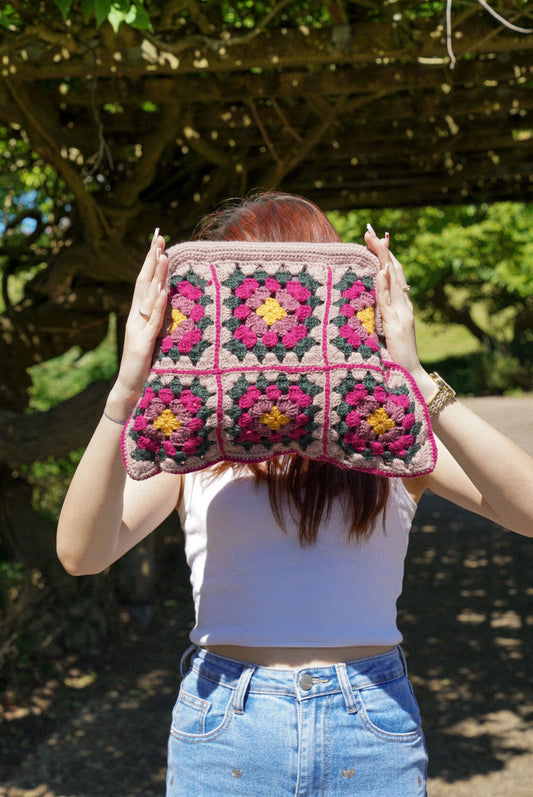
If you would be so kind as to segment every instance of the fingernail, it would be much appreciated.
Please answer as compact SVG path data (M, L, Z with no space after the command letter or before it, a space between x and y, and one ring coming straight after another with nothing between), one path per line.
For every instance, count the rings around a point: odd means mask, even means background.
M375 232L373 228L370 223L367 223L367 230L373 235L377 237Z
M389 232L385 232L385 238L388 245L389 243L389 241L390 237Z
M162 252L162 251L161 247L158 247L156 251L156 262L159 263Z
M157 238L158 238L160 229L158 228L156 228L152 239L151 244L152 245L156 242Z

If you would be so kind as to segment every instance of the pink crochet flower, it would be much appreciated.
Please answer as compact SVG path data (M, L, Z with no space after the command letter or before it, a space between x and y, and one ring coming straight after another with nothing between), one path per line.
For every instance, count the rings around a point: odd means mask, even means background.
M290 295L292 296L300 303L304 302L312 296L311 291L296 280L292 280L287 283L286 288Z
M342 297L350 299L355 299L359 297L366 290L364 285L360 280L355 280L351 287L346 289L342 293Z
M195 455L201 442L201 439L198 437L192 437L183 444L182 449L184 453L188 456Z
M277 385L272 384L266 387L265 392L268 398L275 401L282 395L281 391Z
M252 312L251 308L245 304L241 304L235 308L234 313L235 317L242 321L246 319Z
M167 440L163 442L163 450L164 448L166 454L171 457L175 456L177 450L173 444L168 440Z
M139 402L139 409L146 409L150 405L151 401L155 398L155 394L152 388L148 387L145 391L143 396Z
M236 339L240 341L249 349L253 348L253 347L257 342L257 336L255 332L247 326L241 324L236 330L234 335Z
M179 282L177 286L179 293L180 293L187 298L195 302L203 295L201 288L194 286L186 280L184 280Z
M349 372L336 390L341 396L342 400L336 410L340 420L334 427L339 433L339 440L346 453L350 455L355 452L363 453L366 460L387 455L404 459L411 456L416 440L416 419L413 412L409 412L411 399L403 393L389 393L385 384L376 383L370 369L364 376L364 384L355 382L355 376Z
M243 283L239 287L235 289L235 295L243 299L247 299L252 296L254 292L259 286L259 282L253 278L247 278L244 279Z
M368 396L368 390L361 384L356 384L352 390L346 394L345 399L349 404L356 406L364 399Z
M202 331L198 327L187 332L178 342L178 348L180 352L184 354L189 353L195 344L199 342L202 338Z
M403 435L395 441L391 442L388 449L399 456L405 456L409 447L414 444L414 437L411 435Z
M192 321L196 323L202 319L205 315L205 311L202 305L197 304L191 309L189 317Z
M306 327L302 325L295 325L290 332L285 335L284 336L282 341L286 348L291 349L295 347L299 341L304 339L307 336L308 332Z
M201 284L206 285L205 281L195 284L195 278L193 274L190 279L171 280L169 288L169 304L172 309L170 324L161 344L161 354L173 356L177 361L180 355L188 355L194 364L198 361L207 344L203 340L203 326L212 323L208 318L204 325L200 324L206 315L204 302L211 302L211 298L206 298Z
M273 330L269 330L262 336L262 341L267 348L272 348L278 344L279 340L278 336Z
M139 432L143 430L148 425L148 421L146 419L143 415L139 415L135 418L133 426L134 431Z
M265 286L271 294L274 294L281 289L281 284L276 279L271 277L267 277L265 281Z
M295 278L288 280L284 286L279 280L273 277L266 277L263 282L253 277L247 277L234 290L234 295L242 301L233 308L233 315L240 323L233 328L233 339L244 345L249 350L255 350L256 344L261 343L269 350L276 349L279 356L281 346L286 350L292 350L310 334L305 321L313 315L313 307L307 303L313 294L311 290ZM229 344L224 345L235 351L242 360L243 354ZM302 352L298 351L298 356L302 357Z
M174 395L173 391L167 388L159 389L158 396L159 399L166 404L170 404L170 402L174 399Z
M262 391L255 385L249 385L236 404L242 411L235 421L240 431L237 435L237 442L260 442L272 444L286 438L298 440L303 436L309 434L309 424L313 417L302 411L313 403L313 397L309 395L297 384L289 385L286 392L281 390L277 384L267 384Z
M362 280L356 280L350 286L342 289L342 299L335 303L340 306L339 327L339 337L334 340L335 345L342 351L347 359L353 351L357 351L367 358L372 354L379 351L379 341L375 328L374 308L376 304L375 288L367 288Z
M205 425L205 421L197 415L204 402L188 388L183 389L180 395L175 395L171 387L161 387L157 393L151 387L145 390L143 401L139 403L140 412L134 419L133 430L139 433L137 444L138 448L156 454L161 451L169 457L175 457L180 450L188 456L196 453L203 440L198 434Z
M202 405L202 399L195 395L188 389L184 389L181 394L179 398L181 403L189 413L194 414L199 410Z

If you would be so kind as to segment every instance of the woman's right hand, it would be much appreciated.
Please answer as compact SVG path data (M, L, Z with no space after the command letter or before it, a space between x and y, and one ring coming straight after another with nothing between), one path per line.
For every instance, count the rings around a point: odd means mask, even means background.
M154 234L151 245L136 281L130 312L126 323L124 347L117 379L108 397L106 407L111 417L125 421L133 409L141 393L150 370L155 342L163 322L167 300L165 286L168 270L168 256L164 253L165 241L157 229Z

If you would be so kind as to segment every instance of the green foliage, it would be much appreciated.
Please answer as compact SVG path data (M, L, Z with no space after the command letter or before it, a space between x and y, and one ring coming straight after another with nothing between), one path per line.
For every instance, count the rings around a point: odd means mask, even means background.
M70 482L83 453L83 449L70 452L68 456L63 458L49 457L45 460L21 466L18 472L33 486L33 508L53 523L57 523L62 505Z
M345 240L361 240L369 220L380 235L387 229L391 235L391 247L402 261L412 289L410 294L423 318L434 323L453 322L464 314L464 321L472 319L486 339L489 349L515 340L518 333L528 334L521 321L533 313L531 298L533 282L533 206L520 203L496 203L492 205L399 210L386 210L377 214L371 211L355 211L348 214L331 213L333 221Z
M6 285L5 299L14 304L21 299L24 286L37 274L50 255L56 254L64 244L65 232L71 226L72 196L66 189L65 185L51 166L38 156L31 146L26 132L16 123L8 127L0 127L0 168L2 176L0 183L0 209L2 244L0 251L0 272L7 270L10 278ZM4 310L4 303L0 302L0 309Z
M30 371L33 383L29 389L30 398L29 411L46 411L60 401L77 394L94 381L101 379L110 379L116 371L117 366L116 345L116 322L112 317L107 338L94 350L82 355L79 349L75 347L60 356L32 367ZM60 510L70 481L83 452L72 451L66 458L49 457L45 460L20 467L20 472L33 487L33 504L35 509L55 523L58 519Z
M12 5L8 3L4 5L2 9L0 9L0 28L7 30L12 29L15 27L19 20L18 16Z
M110 320L108 333L104 341L95 349L82 355L79 347L74 347L62 355L37 365L29 369L33 384L29 387L30 401L29 407L31 411L46 411L57 403L77 394L94 381L101 379L109 379L115 372L117 367L116 336L116 323L113 316Z
M391 247L403 263L418 316L431 324L462 324L479 342L481 352L478 358L469 361L469 376L463 375L463 384L468 392L501 392L514 386L531 390L533 334L533 206L521 203L495 203L491 205L384 210L380 212L359 210L344 214L332 213L331 218L344 240L361 241L368 221L380 235L387 229L391 236Z
M312 27L318 27L331 24L331 17L326 3L310 3L303 0L299 2L291 2L286 4L258 2L254 0L240 0L240 2L231 2L227 0L223 0L220 4L221 16L225 23L233 27L252 29L259 23L268 17L274 25L287 24L290 16L291 25L306 25ZM211 0L204 0L205 3Z
M116 33L123 23L141 30L152 30L151 21L143 0L77 0L53 0L66 20L74 10L81 9L85 21L94 20L95 25L99 28L107 19ZM250 29L254 28L259 20L273 13L275 4L261 2L257 3L252 0L243 0L239 2L228 2L224 0L219 4L222 19L229 25L238 29L243 28ZM295 5L301 5L301 19L297 20L302 24L317 23L321 24L330 20L323 6L319 6L320 11L318 16L309 12L308 3L303 2ZM186 5L182 11L184 19L188 18ZM298 10L293 8L291 14Z
M66 20L74 6L80 7L84 18L86 22L93 18L97 28L107 20L116 33L123 22L133 27L142 30L151 30L151 22L142 0L82 0L78 3L73 0L53 0Z
M211 0L200 0L196 14L201 13L201 5L217 5L221 21L230 28L251 30L266 19L274 25L286 24L303 25L315 27L332 23L327 4L317 3L310 3L305 0L299 2L281 3L255 2L255 0L242 0L238 2L226 0L214 4ZM158 14L157 3L146 3L142 0L53 0L65 20L72 17L73 12L81 11L85 23L93 20L97 28L107 20L116 33L123 23L141 30L152 30L150 14ZM192 15L185 2L178 10L183 21L187 21Z

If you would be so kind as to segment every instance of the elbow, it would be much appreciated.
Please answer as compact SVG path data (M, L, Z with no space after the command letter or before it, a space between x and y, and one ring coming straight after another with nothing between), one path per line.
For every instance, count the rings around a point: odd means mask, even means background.
M76 558L58 552L58 558L65 571L70 575L76 577L87 575L92 575L93 573L89 572L87 568L83 567L81 563L76 560Z
M78 556L73 552L61 546L58 541L56 549L57 556L62 566L69 575L76 577L91 575L97 575L105 570L107 566L99 566L95 563L86 561L83 557Z
M72 525L63 521L60 515L56 536L56 554L65 571L70 575L76 577L91 575L96 575L104 571L110 563L102 561L102 556L88 546L83 544L77 535L72 533Z

